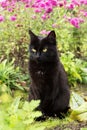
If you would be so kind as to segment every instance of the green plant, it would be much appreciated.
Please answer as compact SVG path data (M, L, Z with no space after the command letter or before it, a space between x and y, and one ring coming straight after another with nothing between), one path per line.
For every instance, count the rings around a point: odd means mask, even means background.
M34 122L34 117L38 117L42 114L41 113L37 111L38 112L33 112L34 109L36 109L34 108L38 106L39 102L39 101L34 102L33 100L30 104L29 104L26 100L23 104L20 99L22 98L20 97L16 97L11 105L12 106L8 106L5 108L7 108L4 112L3 109L0 113L0 129L2 130L6 129L7 130L12 130L10 129L17 130L20 128L21 130L25 130L26 129L28 124L30 124ZM22 107L21 108L20 103L22 103Z
M26 5L26 1L25 3L21 2L22 1L18 2L16 2L15 8L11 5L10 9L12 9L13 10L9 11L8 12L9 8L8 6L6 9L1 10L2 17L3 16L5 16L5 20L2 22L0 22L0 60L8 58L7 59L13 60L11 59L14 58L15 66L18 66L22 68L24 72L26 70L27 72L28 60L28 47L29 39L28 32L29 28L33 30L35 32L40 35L44 35L44 33L41 33L44 29L46 33L51 30L55 30L57 37L58 44L62 47L61 51L63 52L70 51L74 52L76 50L77 46L80 46L81 50L80 52L82 56L86 56L87 54L87 49L86 44L87 38L86 33L87 35L86 25L87 27L87 23L85 20L85 23L81 25L81 28L77 29L76 29L66 21L68 20L62 19L66 16L76 15L73 10L68 10L63 7L64 8L58 6L58 7L53 8L52 12L48 14L49 18L44 20L43 21L42 16L44 12L44 10L39 13L35 13L34 8L27 8ZM12 16L15 16L16 18L14 21L10 20L11 15ZM78 7L74 9L76 13L79 12L79 8ZM20 2L22 3L20 5ZM80 41L79 39L80 36ZM72 50L71 48L72 46ZM33 5L33 2L32 3ZM66 24L63 24L64 23Z
M86 84L87 82L87 73L86 64L84 63L87 63L83 61L83 60L75 58L74 54L72 52L68 52L66 53L62 53L61 56L61 60L64 66L68 76L68 80L70 85L73 86L75 86L76 88L77 84L77 83L84 84Z
M67 52L65 55L65 53L61 55L61 60L63 64L68 75L69 84L72 86L76 86L76 83L80 82L81 83L82 82L81 71L81 64L82 63L78 62L78 65L75 59L74 58L74 54L71 52Z
M71 114L71 118L73 118L75 120L83 121L87 121L87 102L84 103L79 107L77 109L73 110Z
M70 108L71 106L72 111L70 115L70 117L74 120L83 121L87 121L87 101L86 103L83 97L82 97L78 94L74 92L72 92L71 97L70 104Z
M7 8L1 9L1 15L5 17L5 20L1 22L0 23L0 62L7 58L8 61L12 61L14 58L14 63L15 67L19 66L19 70L20 68L24 73L28 71L28 49L29 39L28 30L31 29L37 34L39 35L43 35L43 36L49 32L47 31L55 30L56 33L59 50L65 54L62 54L62 60L65 66L66 71L68 72L69 82L70 84L76 86L74 85L78 82L76 81L83 82L85 81L82 81L85 76L80 69L80 65L76 64L75 58L77 57L84 58L84 56L86 60L87 54L87 45L86 47L87 42L87 38L86 33L87 35L87 28L86 30L87 25L87 21L85 20L86 21L82 24L81 25L79 29L77 28L75 28L67 22L67 17L69 20L69 17L76 17L76 14L78 17L78 13L80 8L76 7L75 10L73 10L65 9L63 6L59 8L59 6L54 8L53 9L51 13L47 13L49 18L43 20L42 17L44 10L39 13L34 12L34 8L28 7L26 7L26 2L24 3L20 1L21 2L16 2L15 7L14 9L13 4L10 6L12 7L8 6ZM14 82L12 77L12 83L8 80L4 78L5 81L7 85L7 87L9 83L11 87L17 86L18 84L17 85L14 78ZM69 53L68 56L66 53L67 51L71 53L71 52L75 52L73 53L76 54L76 57L71 57ZM17 19L13 20L9 19L13 16ZM22 75L18 76L18 81L20 77L23 78L24 78ZM63 18L67 16L66 20ZM84 59L84 64L86 64L86 62Z
M33 101L30 102L30 103L26 101L22 101L20 96L16 97L10 105L8 104L6 104L2 107L5 109L1 109L0 114L0 130L20 130L18 129L25 130L43 130L54 127L58 125L66 124L70 122L71 121L67 116L66 119L62 120L62 122L57 118L50 118L45 121L41 122L40 120L40 122L36 122L35 119L36 118L42 115L43 114L39 111L34 111L34 109L38 106L40 102L39 100ZM1 104L0 106L1 108Z
M4 86L1 84L5 84L5 87L6 85L8 89L6 90L9 91L12 89L17 89L15 88L19 89L24 90L23 86L21 85L21 81L23 81L23 79L26 80L25 76L23 76L23 73L22 75L19 69L19 67L16 67L15 69L14 65L14 61L9 62L6 60L5 60L1 62L0 65L0 86Z
M87 84L87 68L83 68L81 69L82 71L81 75L82 79L82 83L84 84Z
M39 111L35 111L35 108L39 105L40 101L38 100L33 100L29 103L28 101L24 101L22 100L22 96L18 96L11 101L10 104L5 102L6 103L2 104L0 102L0 130L20 130L18 129L25 130L43 130L52 128L56 126L60 126L60 127L73 121L77 119L80 120L87 120L87 118L84 116L84 113L87 113L87 104L81 96L73 92L71 95L71 101L70 105L72 110L65 118L65 119L60 120L60 119L56 117L54 118L49 118L45 121L41 122L36 122L35 119L36 118L42 115L43 114ZM75 119L74 117L75 114ZM81 115L82 113L83 115Z

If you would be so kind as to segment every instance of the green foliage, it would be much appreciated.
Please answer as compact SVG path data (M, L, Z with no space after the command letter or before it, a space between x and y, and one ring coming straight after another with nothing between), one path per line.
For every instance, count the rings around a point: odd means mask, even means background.
M81 25L82 26L78 29L77 29L72 26L67 22L65 24L65 20L62 18L66 15L70 16L69 15L70 12L66 10L66 13L64 8L54 8L52 13L49 14L50 18L44 21L41 18L42 14L34 13L33 9L32 8L28 8L26 9L24 4L22 2L21 5L21 7L19 2L15 3L17 4L13 12L8 12L7 10L3 10L2 13L3 16L7 16L6 17L5 21L0 23L0 61L7 59L8 61L12 61L14 58L14 63L16 68L18 65L20 69L25 73L27 73L28 69L28 49L29 39L28 30L31 29L37 34L42 36L41 31L44 30L46 31L55 30L55 33L56 31L58 45L60 52L62 52L65 54L62 54L62 58L64 65L69 77L69 81L70 85L76 86L77 81L78 82L82 82L83 83L87 80L83 79L84 75L81 73L80 66L82 64L76 64L75 57L81 58L82 57L86 57L87 53L87 45L86 47L87 41L87 35L86 37L87 32L86 25L87 27L87 23L85 20L85 23ZM15 14L17 15L17 19L15 21L11 21L9 20L10 16L14 15ZM70 52L68 56L66 53L66 52ZM15 86L13 82L11 86ZM73 52L74 55L72 56L71 52ZM80 50L78 52L78 48L79 46ZM5 82L7 81L4 78ZM84 63L85 65L85 61L83 61ZM35 16L35 18L32 17ZM18 85L17 83L16 86Z
M72 96L71 99L78 104L78 106L74 104L71 101L70 105L72 109L65 118L61 120L56 117L54 118L49 118L45 121L41 122L42 121L38 122L34 119L42 115L43 114L39 111L34 111L37 106L39 105L40 101L38 100L34 101L33 99L30 103L28 101L24 101L22 100L22 96L18 96L10 101L9 103L3 102L1 103L0 101L0 130L20 130L18 129L25 130L43 130L47 129L52 128L59 125L60 127L65 124L65 125L73 121L74 120L78 120L83 121L87 119L86 117L87 107L87 103L83 101L82 97L79 95L73 92L71 95ZM0 98L1 100L1 96Z
M68 75L68 79L71 86L76 86L76 83L79 82L81 83L82 81L81 72L82 74L81 67L81 63L74 59L74 54L70 52L67 52L65 55L65 53L61 55L61 60L63 64Z
M9 105L5 111L2 110L0 113L0 125L2 129L0 130L6 130L4 129L8 130L12 129L14 130L18 130L20 128L21 130L25 130L27 126L28 125L34 123L34 118L40 116L41 114L42 113L37 111L37 112L32 111L36 108L34 107L37 107L39 103L39 101L32 101L30 104L26 101L20 105L21 101L21 99L20 101L21 97L16 97L10 107Z
M14 61L10 62L9 62L6 60L5 60L1 62L0 65L0 89L1 91L0 92L7 91L9 91L14 88L14 89L18 88L17 89L25 90L24 89L19 83L24 80L22 79L25 79L25 76L22 76L23 74L22 75L19 69L19 67L16 67L15 69L14 65Z
M78 94L74 92L71 93L70 106L72 110L76 109L80 106L85 103L84 99Z
M76 86L77 83L83 83L87 84L87 63L85 60L87 56L87 25L87 21L85 21L85 23L81 25L81 28L77 29L76 29L69 24L63 20L63 18L68 12L68 16L70 12L68 11L65 12L64 8L54 8L54 11L50 14L50 18L46 20L45 21L41 20L41 13L40 15L36 14L34 14L33 10L29 8L27 10L21 2L21 7L20 4L16 6L13 12L9 12L5 10L3 12L1 9L1 13L3 16L7 16L4 22L0 22L0 111L0 130L44 130L44 129L53 127L57 125L60 125L68 123L73 119L74 120L79 120L81 121L87 119L87 103L84 103L84 99L80 96L74 93L72 93L70 105L72 109L71 119L67 117L62 121L57 118L55 119L50 118L44 122L35 122L34 118L41 116L41 112L37 111L35 113L34 108L38 107L39 101L33 101L30 103L26 101L22 101L21 98L16 96L21 95L20 91L19 93L14 92L14 97L16 97L12 102L13 98L9 94L8 96L7 92L12 92L11 90L19 89L20 90L24 90L26 85L26 81L30 78L19 71L22 70L22 72L26 73L28 69L28 46L29 42L28 29L32 29L35 33L39 35L42 30L46 30L47 31L51 30L55 30L57 36L58 48L60 52L62 52L61 56L61 60L63 64L68 75L69 83L72 86ZM15 13L17 16L17 20L13 22L9 20L10 16L14 15ZM35 20L31 17L35 15ZM78 60L77 58L84 59L82 60ZM53 24L55 24L55 27L53 27ZM79 51L78 49L79 46Z
M87 121L87 101L86 103L83 97L82 97L78 94L74 92L72 92L71 97L70 104L70 108L71 106L72 111L70 115L70 119L71 118L74 120L83 121Z
M57 118L51 119L53 118L50 118L47 120L43 122L37 122L36 123L35 118L40 116L43 114L39 111L34 111L35 108L39 105L40 101L36 100L38 101L31 101L30 103L26 101L22 101L21 98L22 97L16 97L13 101L11 105L6 104L6 105L2 107L5 109L1 109L0 114L0 128L1 128L0 130L13 130L11 129L15 130L19 130L19 129L23 130L27 129L25 130L45 130L46 128L50 128L55 126L59 124L62 125L62 123L66 124L67 123L71 120L67 118L63 120L62 121ZM1 108L1 103L0 106ZM6 110L5 108L6 106Z
M87 84L87 68L82 68L82 74L81 72L82 79L82 83Z
M26 70L28 62L28 49L29 39L28 30L29 28L33 30L36 33L42 35L39 33L43 30L49 31L51 30L55 30L57 35L57 41L59 46L61 46L61 51L65 52L68 51L78 53L76 51L76 49L79 45L81 50L80 52L82 56L86 56L87 54L87 49L86 44L87 38L86 36L87 32L86 28L87 24L86 20L85 23L78 29L76 29L63 19L63 18L65 15L69 15L70 12L69 12L63 8L54 8L52 13L48 14L50 15L50 18L44 21L41 18L42 14L34 13L33 9L32 8L28 8L26 9L24 4L22 3L15 3L17 4L13 12L9 12L6 10L4 10L1 12L3 16L7 16L4 22L0 23L0 59L2 59L9 58L10 60L13 58L14 58L16 67L17 66L19 66L24 70ZM15 21L11 21L9 20L10 16L14 15L15 14L17 15L17 19ZM32 17L35 16L35 18ZM64 23L66 24L63 24ZM54 25L56 26L53 26Z
M12 102L12 98L13 100L12 96L5 92L3 93L1 93L0 96L0 103L4 104L5 102L7 104Z
M87 102L84 103L79 107L76 109L72 111L71 116L72 119L82 121L87 121Z
M81 130L87 130L87 128L81 128Z

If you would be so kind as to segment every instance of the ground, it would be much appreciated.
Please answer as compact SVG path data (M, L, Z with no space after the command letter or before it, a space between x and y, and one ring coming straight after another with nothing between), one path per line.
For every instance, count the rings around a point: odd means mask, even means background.
M50 130L87 130L87 122L80 122L78 123L74 122L67 125L64 125L60 127L61 126L58 126L53 129ZM83 128L85 129L82 129Z

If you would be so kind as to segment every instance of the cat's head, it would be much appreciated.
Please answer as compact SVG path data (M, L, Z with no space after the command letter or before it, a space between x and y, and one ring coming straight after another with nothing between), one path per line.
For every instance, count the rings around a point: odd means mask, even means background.
M35 34L30 30L29 29L30 39L29 49L30 53L30 60L38 62L54 62L56 60L57 56L56 41L56 35L54 31L51 31L46 37L42 37L38 36Z

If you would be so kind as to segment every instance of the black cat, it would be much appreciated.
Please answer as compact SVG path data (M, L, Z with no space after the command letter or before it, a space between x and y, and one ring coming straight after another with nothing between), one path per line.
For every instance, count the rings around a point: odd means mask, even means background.
M62 112L63 113L66 113L69 107L70 92L69 89L67 78L65 71L59 59L58 53L56 45L56 36L54 31L52 31L45 37L40 37L36 35L31 31L29 29L30 38L30 42L29 49L30 53L29 66L29 71L31 79L31 83L29 95L29 100L30 102L33 98L35 100L40 99L41 102L39 106L39 110L41 110L44 115L49 116L60 116Z

